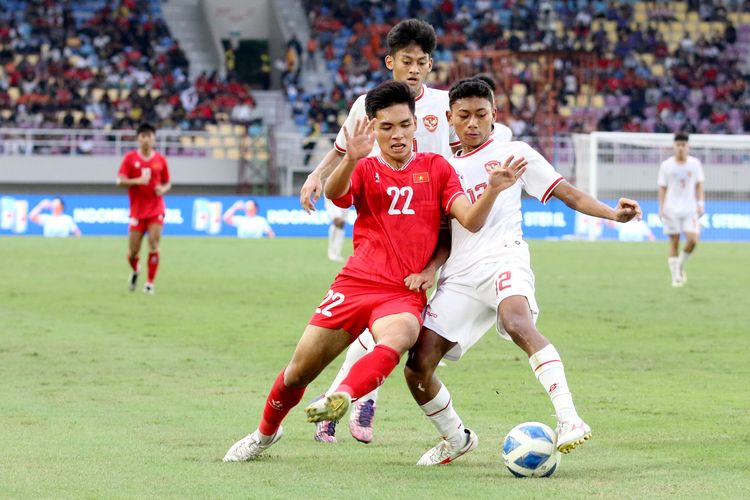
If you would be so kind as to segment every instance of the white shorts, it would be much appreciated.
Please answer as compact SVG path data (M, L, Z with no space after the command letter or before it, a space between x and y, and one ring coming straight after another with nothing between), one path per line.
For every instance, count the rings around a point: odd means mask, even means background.
M343 219L346 223L348 216L349 208L341 208L335 205L333 202L326 198L325 201L325 205L326 211L332 223L334 219Z
M681 233L700 233L700 223L699 225L697 214L695 214L684 216L677 216L665 214L662 219L663 227L663 231L665 235L678 235Z
M530 266L530 258L527 244L523 241L506 245L501 259L478 265L466 274L447 276L441 275L435 293L430 300L425 310L424 327L431 329L446 340L457 343L446 355L446 359L457 360L475 344L488 330L494 324L499 334L506 340L511 340L500 322L497 310L500 303L510 296L526 296L535 324L539 314L539 310L534 293L534 276Z

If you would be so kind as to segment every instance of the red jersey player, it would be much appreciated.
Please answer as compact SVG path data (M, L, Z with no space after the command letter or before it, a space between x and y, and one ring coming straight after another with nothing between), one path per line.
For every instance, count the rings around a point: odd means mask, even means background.
M163 196L171 187L169 171L166 158L154 150L156 129L151 125L143 122L137 130L138 149L127 153L124 157L118 172L117 185L128 187L130 206L129 239L128 260L132 270L129 280L129 288L132 292L135 289L140 269L138 262L143 235L148 232L148 243L149 247L147 280L144 286L144 293L154 294L154 282L159 262L159 246L165 214L165 207Z
M423 269L435 251L442 214L450 214L471 232L480 229L499 193L516 182L525 169L525 160L511 158L490 173L484 194L473 206L464 194L456 173L444 157L431 153L413 153L412 146L416 125L414 97L405 83L392 81L380 85L368 93L365 103L367 118L357 121L351 135L345 130L347 152L326 184L325 195L339 206L355 205L359 214L354 227L354 254L337 276L306 327L289 364L277 377L268 396L258 429L233 445L225 455L224 462L252 460L282 437L282 419L301 399L307 385L366 328L370 329L376 342L375 348L356 363L334 393L315 402L305 409L309 421L338 420L347 410L352 401L368 393L383 382L418 337L426 298L423 290L411 291L405 284L405 277ZM376 137L381 155L367 158Z

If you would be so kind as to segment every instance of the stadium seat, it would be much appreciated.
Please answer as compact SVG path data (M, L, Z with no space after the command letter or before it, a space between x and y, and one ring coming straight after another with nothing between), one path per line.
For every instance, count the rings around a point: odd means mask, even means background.
M225 152L223 148L214 148L212 151L212 155L213 159L219 160L223 160L226 157Z
M205 148L207 144L205 137L200 135L196 135L193 140L194 140L194 143L195 147L201 148Z
M213 135L218 135L219 133L219 129L217 125L213 124L206 124L205 126L205 130L209 133Z
M227 159L230 160L239 160L240 156L240 153L239 148L231 148L227 150Z
M8 94L12 102L16 102L20 96L20 92L19 88L15 87L9 87L7 91Z
M232 147L237 145L237 138L232 135L228 135L230 136L224 136L223 141L223 145Z

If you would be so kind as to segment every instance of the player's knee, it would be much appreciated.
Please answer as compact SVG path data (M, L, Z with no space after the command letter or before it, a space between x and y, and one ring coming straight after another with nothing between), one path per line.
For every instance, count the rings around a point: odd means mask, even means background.
M527 315L512 312L507 314L503 315L502 319L503 327L505 330L516 343L533 335L536 330L532 322L530 322Z
M425 386L427 382L431 379L434 372L434 367L430 367L429 364L422 360L418 360L410 356L404 368L404 375L408 385L412 387Z
M298 364L290 363L287 367L284 373L284 385L291 388L298 388L305 387L310 383L309 377L303 369Z

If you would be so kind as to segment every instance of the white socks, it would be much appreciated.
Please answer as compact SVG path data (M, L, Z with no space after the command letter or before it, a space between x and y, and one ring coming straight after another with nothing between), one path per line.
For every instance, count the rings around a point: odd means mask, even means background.
M450 394L445 385L441 384L441 388L435 398L425 404L420 406L424 413L433 424L443 438L449 441L452 446L459 448L464 445L466 439L464 430L465 428L460 418L454 410Z
M338 261L342 260L342 252L345 234L344 229L336 227L335 225L329 225L328 254L328 258L331 260Z
M348 374L352 366L369 352L373 350L376 344L369 330L365 330L348 348L344 362L332 384L325 395L329 395L336 390L340 384ZM377 403L378 393L378 387L358 400L362 401L372 400Z
M671 275L673 280L681 278L680 265L680 257L668 257L668 264L670 269Z
M677 257L678 261L679 268L684 269L685 264L688 259L691 255L691 253L688 253L683 250L680 250L678 258Z
M566 422L578 417L567 382L561 358L553 345L550 344L529 357L529 362L535 375L544 388L551 400L555 410L557 418L559 422Z

